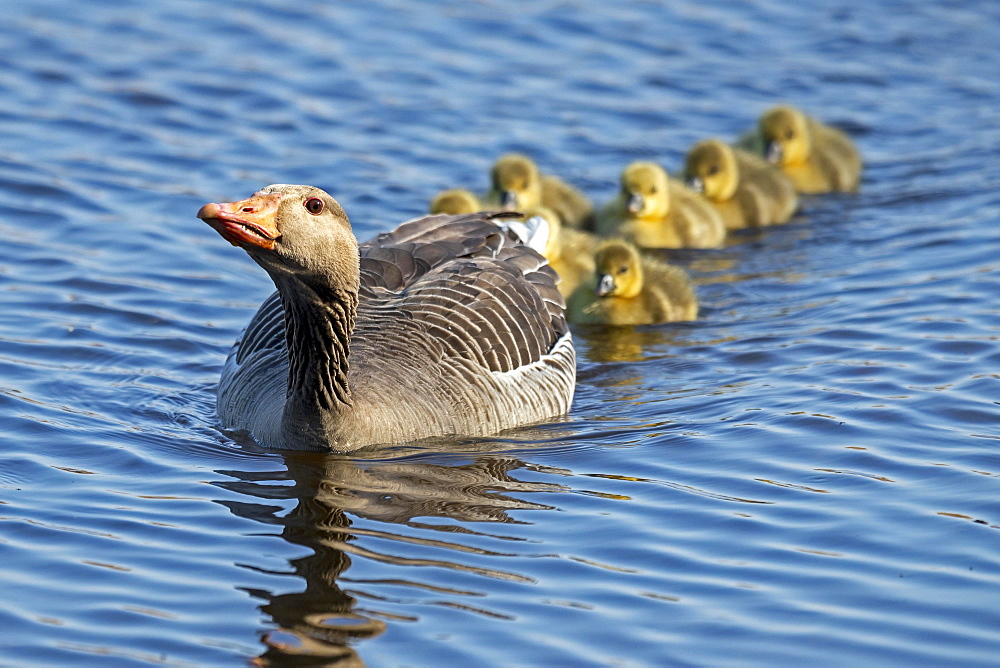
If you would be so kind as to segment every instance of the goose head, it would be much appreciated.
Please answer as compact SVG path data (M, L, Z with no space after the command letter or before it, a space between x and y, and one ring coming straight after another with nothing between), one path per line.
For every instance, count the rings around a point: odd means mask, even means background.
M633 219L647 219L652 218L661 219L667 215L670 205L667 173L661 165L651 162L636 161L630 164L623 171L621 177L621 198L625 205L627 217Z
M428 213L435 214L453 214L453 215L474 213L480 211L482 208L476 196L470 191L463 189L449 189L438 193L431 202Z
M698 143L688 152L685 162L685 178L689 187L695 191L701 193L711 200L722 201L730 199L735 192L739 183L739 173L735 155L732 148L720 140L710 139Z
M807 160L811 151L811 138L806 117L800 110L790 106L779 106L769 110L761 116L758 126L765 150L765 157L769 162L780 165L788 165L801 164Z
M639 253L633 245L625 242L614 240L602 244L595 253L595 272L596 276L595 293L602 298L618 297L623 298L633 298L642 291L643 275Z
M522 154L510 153L500 157L493 166L491 172L491 189L487 197L491 204L498 205L504 210L520 210L537 206L541 203L541 180L538 168L532 159Z
M207 203L196 214L229 242L244 249L272 278L280 286L286 279L296 279L305 283L357 289L359 268L358 247L347 216L338 202L325 191L311 186L275 184L265 187L246 199L227 203Z

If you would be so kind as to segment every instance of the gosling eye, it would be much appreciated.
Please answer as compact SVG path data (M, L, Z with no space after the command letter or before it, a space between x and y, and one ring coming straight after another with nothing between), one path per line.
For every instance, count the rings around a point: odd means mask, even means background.
M707 173L709 176L713 176L717 174L718 173L720 169L718 165L712 165L708 168Z
M785 138L791 140L794 136L794 131L791 129L787 129L784 134L785 134Z
M618 270L617 274L623 274L627 272L628 270L628 266L626 265L622 265Z
M313 197L306 200L303 205L310 214L315 215L321 214L325 208L324 202L321 199Z
M654 186L650 188L650 194L656 194L657 192L657 188Z

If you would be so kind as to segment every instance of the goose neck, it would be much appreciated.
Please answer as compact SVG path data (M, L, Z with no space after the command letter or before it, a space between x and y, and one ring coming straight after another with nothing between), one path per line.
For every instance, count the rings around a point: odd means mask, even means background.
M279 289L283 305L289 368L283 426L287 433L306 434L316 429L322 431L329 422L325 418L332 413L343 412L352 406L352 396L348 382L350 341L354 326L358 301L357 290L299 285L294 288Z

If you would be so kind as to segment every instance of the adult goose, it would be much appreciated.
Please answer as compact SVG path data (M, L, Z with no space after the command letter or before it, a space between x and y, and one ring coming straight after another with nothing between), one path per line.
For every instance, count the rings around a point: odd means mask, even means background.
M243 248L270 276L278 290L263 303L228 356L218 390L218 413L224 428L245 431L264 447L346 452L367 446L445 435L484 435L566 413L575 385L575 352L553 273L542 256L522 243L503 226L502 214L422 217L358 246L343 208L328 193L307 185L270 185L241 202L204 204L197 215L228 241Z

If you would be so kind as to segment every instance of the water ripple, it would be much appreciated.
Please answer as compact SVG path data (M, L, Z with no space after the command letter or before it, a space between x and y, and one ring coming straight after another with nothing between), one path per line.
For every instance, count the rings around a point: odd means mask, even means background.
M755 664L855 663L985 665L996 662L1000 621L996 443L1000 352L998 151L997 12L989 3L722 3L440 2L433 9L391 0L345 4L256 0L222 12L195 0L172 0L139 10L111 0L83 4L53 1L12 5L0 54L0 236L0 399L4 452L0 473L0 542L6 586L0 661L19 665L288 663ZM524 150L601 202L613 196L623 164L645 158L677 171L687 147L705 136L735 137L778 100L795 101L852 134L867 164L860 193L803 198L803 211L788 226L736 235L726 249L662 254L692 272L704 308L697 323L621 329L576 328L580 385L569 417L494 438L430 441L347 457L269 453L218 430L213 393L226 351L271 286L253 262L221 241L193 215L204 201L230 199L272 182L313 182L338 196L362 239L422 212L431 193L449 186L485 189L490 162L503 151Z

